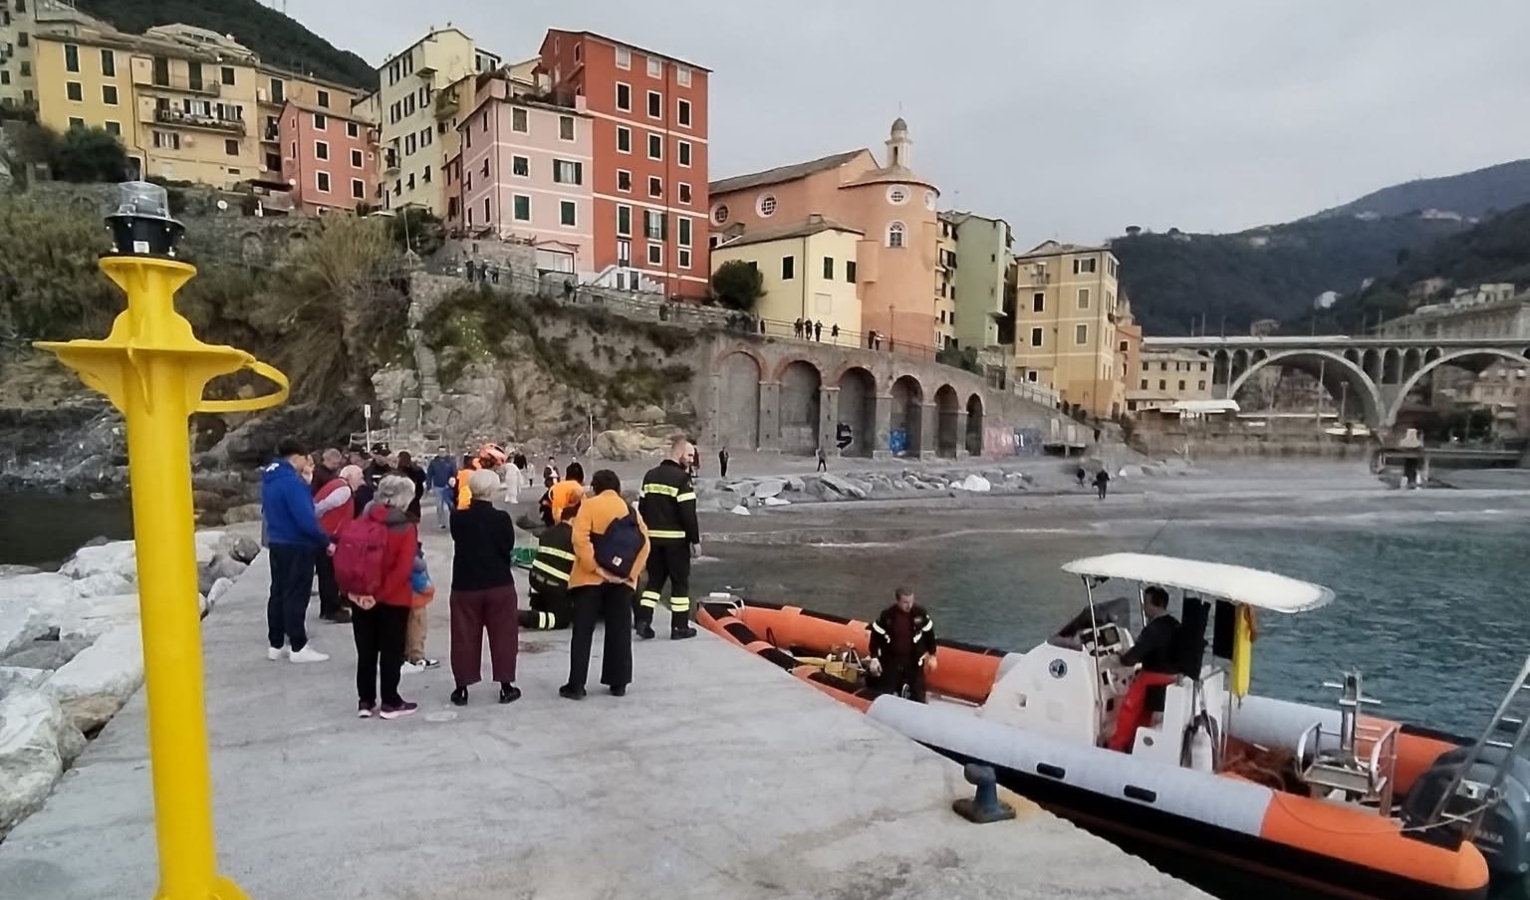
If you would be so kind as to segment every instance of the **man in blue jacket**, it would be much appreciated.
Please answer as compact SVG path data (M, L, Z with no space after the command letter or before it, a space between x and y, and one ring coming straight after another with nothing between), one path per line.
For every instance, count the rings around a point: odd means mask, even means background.
M317 553L333 553L331 538L320 527L310 488L302 473L314 465L304 444L289 437L278 444L276 459L263 470L261 504L269 552L271 584L268 606L268 659L281 659L285 645L289 660L296 663L325 661L329 656L308 645L305 623Z
M429 463L426 472L428 486L436 500L436 515L440 529L448 529L450 513L456 506L456 496L452 486L458 470L457 462L451 457L446 446L441 444L436 455Z

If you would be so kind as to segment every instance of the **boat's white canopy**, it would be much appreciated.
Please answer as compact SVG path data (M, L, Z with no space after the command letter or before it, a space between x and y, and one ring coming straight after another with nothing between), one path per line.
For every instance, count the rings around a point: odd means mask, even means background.
M1255 569L1225 564L1138 553L1116 553L1071 561L1062 567L1064 571L1077 575L1129 580L1181 589L1205 596L1281 613L1298 613L1319 608L1334 600L1333 592L1326 587Z

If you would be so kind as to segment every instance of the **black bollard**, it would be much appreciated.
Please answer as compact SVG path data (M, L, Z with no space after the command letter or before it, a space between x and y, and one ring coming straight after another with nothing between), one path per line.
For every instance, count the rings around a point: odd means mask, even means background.
M1014 819L1016 815L1014 808L998 799L995 773L992 767L972 762L964 767L964 776L967 782L976 786L976 793L974 798L959 798L952 803L953 810L967 820L979 824L983 824Z

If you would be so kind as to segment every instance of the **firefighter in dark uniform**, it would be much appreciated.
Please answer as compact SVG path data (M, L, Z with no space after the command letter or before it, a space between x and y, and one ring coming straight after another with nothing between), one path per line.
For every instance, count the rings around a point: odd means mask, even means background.
M519 619L520 627L530 630L553 630L570 627L572 615L572 605L568 595L568 583L574 562L571 516L563 522L544 531L539 540L539 545L529 572L531 610L520 610Z
M647 582L634 613L634 628L640 639L653 639L652 621L667 580L670 588L671 640L693 638L697 632L689 623L690 610L689 579L692 556L700 550L695 494L688 468L693 462L694 446L683 437L673 444L669 456L645 475L640 491L639 512L648 529L650 549L646 570Z
M936 641L933 622L926 610L915 602L913 590L900 587L895 591L895 603L883 611L870 627L869 654L871 658L868 668L872 675L879 677L878 687L887 693L900 694L907 688L908 699L922 703L926 702L926 673L936 670Z

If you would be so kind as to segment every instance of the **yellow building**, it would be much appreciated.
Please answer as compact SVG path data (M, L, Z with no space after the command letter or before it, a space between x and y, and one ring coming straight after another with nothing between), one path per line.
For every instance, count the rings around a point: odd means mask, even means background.
M1135 369L1128 374L1126 411L1133 414L1185 400L1214 400L1210 359L1189 350L1159 350L1144 348L1136 354Z
M185 25L165 25L139 35L82 27L33 35L39 123L54 130L82 127L102 128L118 136L141 175L229 188L241 182L281 183L281 161L273 130L280 110L269 98L296 94L314 105L333 105L348 112L354 93L340 86L262 65L253 52L217 32Z
M956 221L950 213L943 212L938 214L938 227L934 306L936 318L936 349L944 349L950 345L955 337L957 257L958 234Z
M1015 378L1054 389L1065 403L1083 408L1097 417L1113 417L1125 412L1126 399L1117 328L1124 310L1119 302L1118 261L1107 247L1072 245L1049 241L1016 258Z
M16 109L35 110L37 106L36 37L43 33L70 33L82 27L109 31L107 24L82 13L60 0L3 0L0 4L0 109Z
M378 70L377 106L379 111L382 206L389 209L412 205L427 208L442 218L446 216L445 163L458 153L457 127L474 95L472 77L499 68L500 58L477 48L473 39L459 29L450 27L433 30L399 54L389 57Z
M755 311L767 323L768 334L794 335L793 324L800 319L823 326L816 339L848 346L861 345L861 306L856 277L857 243L865 238L864 233L819 216L812 216L804 222L770 229L753 229L737 237L721 239L711 252L713 271L728 261L745 261L761 272L765 292Z

